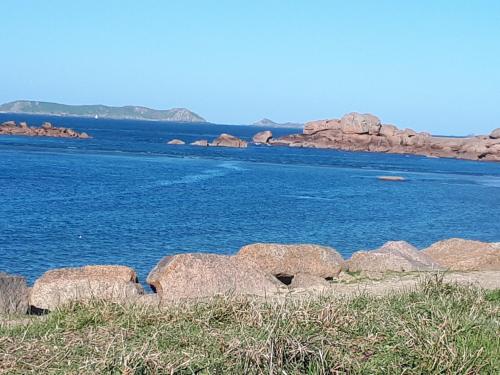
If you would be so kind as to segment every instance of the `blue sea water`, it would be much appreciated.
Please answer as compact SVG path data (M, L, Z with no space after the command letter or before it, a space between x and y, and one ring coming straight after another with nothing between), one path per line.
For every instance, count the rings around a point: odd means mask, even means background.
M406 240L421 248L444 238L459 237L489 241L500 241L500 164L385 154L340 152L329 150L252 146L246 149L207 148L167 145L166 141L176 137L188 142L204 138L212 139L224 131L246 139L262 129L254 127L110 120L0 114L0 122L13 119L39 125L45 120L91 134L95 138L87 140L0 136L0 271L24 275L32 282L48 269L89 264L122 264L136 268L142 282L152 267L165 255L187 252L212 252L231 255L244 245L255 242L316 243L334 247L346 257L356 250L374 248L389 240ZM408 180L400 183L378 181L377 175L402 175ZM278 135L293 133L294 129L273 130Z

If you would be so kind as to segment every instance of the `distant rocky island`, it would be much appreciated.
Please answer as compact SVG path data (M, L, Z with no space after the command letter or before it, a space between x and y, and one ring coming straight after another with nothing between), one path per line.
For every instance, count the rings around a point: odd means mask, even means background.
M339 119L318 120L306 123L302 133L289 135L278 138L266 135L266 141L253 139L255 143L266 144L276 146L322 148L351 151L377 152L403 154L413 154L434 157L456 158L471 160L500 161L500 128L494 130L488 135L483 135L461 138L436 136L423 132L417 132L411 129L401 129L391 124L383 124L379 118L371 114L362 114L353 112L345 115Z
M39 127L30 126L25 122L21 122L18 124L14 121L8 121L0 124L0 135L28 136L43 137L70 138L86 139L91 138L86 132L78 132L70 128L60 127L55 127L49 122L45 122Z
M184 108L175 108L164 110L158 110L140 106L127 106L117 107L101 105L68 105L48 102L32 101L15 101L0 105L0 113L15 113L62 116L86 117L116 119L149 120L179 122L191 122L202 123L207 122L204 118L193 112Z
M281 123L277 123L267 118L264 118L258 121L257 121L252 124L254 126L260 126L265 127L280 128L280 127L287 128L301 128L305 125L304 124L291 122Z

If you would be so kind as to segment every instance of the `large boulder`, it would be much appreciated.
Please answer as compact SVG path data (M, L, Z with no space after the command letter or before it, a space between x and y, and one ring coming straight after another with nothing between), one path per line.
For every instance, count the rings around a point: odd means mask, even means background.
M264 296L278 292L282 286L278 280L256 268L254 264L231 256L197 253L199 254L182 254L164 257L148 275L147 282L162 300L173 300L210 297L227 294Z
M343 116L340 121L342 132L348 134L379 134L381 126L380 119L374 115L368 114L362 114L353 112Z
M311 135L328 130L340 131L341 129L340 120L336 119L331 119L329 120L321 120L313 121L306 123L303 130L303 134L307 135Z
M423 250L425 254L446 268L459 271L494 270L500 270L500 248L493 244L483 242L456 238L440 241Z
M273 275L286 284L290 284L294 276L300 273L321 277L325 279L333 278L337 276L345 266L344 260L338 252L332 248L323 246L307 244L293 244L258 243L249 245L240 249L236 256L237 258L247 260L255 263L258 268L267 273Z
M382 136L389 137L395 136L398 130L397 126L386 124L383 125L382 124L380 130L379 134Z
M137 276L134 270L124 266L97 265L95 266L87 266L79 268L65 268L52 270L47 272L40 278L36 281L31 291L30 300L30 304L34 309L43 310L53 310L63 305L73 301L83 301L91 299L100 299L121 302L137 298L145 292L137 281Z
M354 253L348 263L349 272L400 272L423 271L428 271L437 270L441 268L436 262L427 255L423 253L410 244L404 241L391 241L386 243L378 249L370 251L361 251Z
M247 147L247 142L229 134L223 133L211 143L210 142L210 146L223 147L245 148Z
M274 136L273 135L271 131L267 130L268 131L263 131L258 133L253 136L253 142L256 144L268 144L270 139Z
M491 132L489 137L492 139L500 139L500 128L498 128L496 129Z
M7 273L0 272L0 314L23 314L27 313L29 304L29 290L24 277L6 274Z

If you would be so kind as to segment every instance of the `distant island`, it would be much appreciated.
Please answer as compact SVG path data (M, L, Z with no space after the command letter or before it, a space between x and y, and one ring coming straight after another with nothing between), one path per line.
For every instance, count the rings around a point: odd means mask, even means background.
M261 126L279 128L279 127L288 128L302 128L305 124L289 122L283 123L277 123L267 118L264 118L254 123L251 125L257 126Z
M26 101L25 100L11 102L0 105L0 113L18 113L44 115L87 117L117 119L148 120L182 122L207 122L204 118L193 112L184 108L175 108L164 110L157 110L140 106L127 106L117 107L101 105L68 105L48 102L32 101Z

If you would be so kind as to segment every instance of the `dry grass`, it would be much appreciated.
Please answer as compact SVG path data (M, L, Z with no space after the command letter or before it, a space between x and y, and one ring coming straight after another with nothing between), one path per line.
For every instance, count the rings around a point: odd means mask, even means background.
M381 297L363 295L340 299L327 295L302 299L265 301L246 298L224 297L198 304L185 304L163 308L129 306L100 302L73 305L49 315L46 319L23 325L0 328L0 373L77 374L357 374L500 374L499 291L487 292L469 287L443 283L440 278L427 278L413 289L396 295Z

